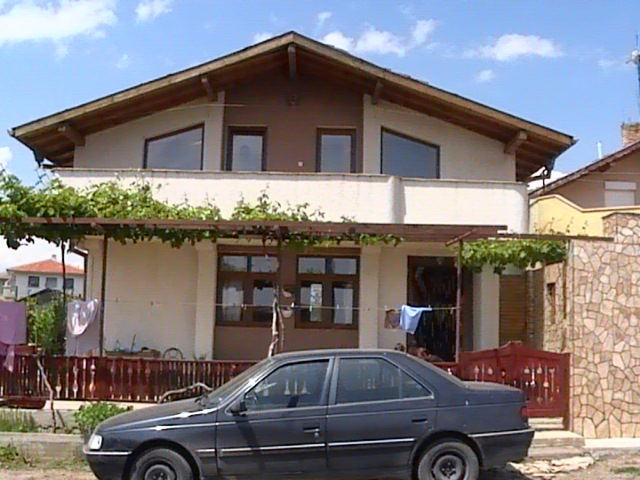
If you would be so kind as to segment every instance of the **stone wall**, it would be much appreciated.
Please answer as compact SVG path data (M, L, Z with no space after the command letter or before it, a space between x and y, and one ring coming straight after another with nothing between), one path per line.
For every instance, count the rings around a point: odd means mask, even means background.
M613 242L599 241L572 241L568 260L564 266L546 267L545 284L556 281L556 293L560 284L565 283L567 303L559 308L567 312L565 316L557 315L560 299L556 303L556 321L552 319L553 306L545 300L545 333L544 348L551 351L572 353L571 394L571 421L572 429L588 438L640 437L640 281L640 216L631 214L614 214L604 220L605 233L613 238Z

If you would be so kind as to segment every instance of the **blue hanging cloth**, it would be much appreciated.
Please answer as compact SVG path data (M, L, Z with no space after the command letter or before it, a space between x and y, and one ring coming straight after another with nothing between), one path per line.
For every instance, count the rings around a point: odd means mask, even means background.
M431 312L433 308L429 307L414 307L406 305L403 305L401 309L400 320L400 328L410 334L415 334L416 331L420 322L421 317L424 312Z

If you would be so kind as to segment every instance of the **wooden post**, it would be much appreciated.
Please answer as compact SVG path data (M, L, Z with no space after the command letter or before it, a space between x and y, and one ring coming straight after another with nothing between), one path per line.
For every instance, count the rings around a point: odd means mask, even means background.
M108 240L106 236L103 236L102 255L101 287L100 308L100 329L99 346L100 356L104 356L104 341L105 319L105 300L106 296L107 260Z
M461 310L462 306L462 284L463 282L462 267L463 238L458 241L457 264L457 282L456 305L456 316L455 359L458 364L460 360L461 344L461 335L462 321L461 323L462 314Z

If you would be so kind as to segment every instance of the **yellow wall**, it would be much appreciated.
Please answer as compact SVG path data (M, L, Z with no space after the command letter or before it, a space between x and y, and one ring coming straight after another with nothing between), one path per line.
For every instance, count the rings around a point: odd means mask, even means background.
M620 212L631 213L640 213L640 206L599 208L583 208L559 195L554 194L537 198L530 202L530 231L546 233L552 232L582 235L603 236L603 225L602 218L612 213Z

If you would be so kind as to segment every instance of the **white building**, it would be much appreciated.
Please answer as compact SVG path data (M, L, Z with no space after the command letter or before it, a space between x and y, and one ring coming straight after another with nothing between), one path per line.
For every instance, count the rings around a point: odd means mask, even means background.
M273 269L281 272L287 296L281 300L295 307L286 322L285 346L287 350L332 347L394 347L397 343L416 342L451 360L456 283L453 250L444 243L463 232L507 230L526 233L528 226L527 180L574 143L569 136L390 71L295 33L288 33L224 57L14 128L10 133L51 164L64 183L77 187L118 178L125 182L142 178L161 187L159 196L172 202L212 200L227 218L238 200L253 201L265 189L272 200L292 205L306 203L325 212L328 222L347 217L382 233L385 225L414 225L425 233L433 225L441 233L394 247L345 245L308 252L286 251L280 266L268 259L274 250L246 240L222 240L174 249L159 242L108 245L106 284L102 289L102 239L90 237L83 246L89 252L87 298L105 298L104 346L108 349L133 343L155 349L179 348L187 358L252 359L264 357L270 338L270 312ZM499 344L499 277L488 268L480 273L464 272L461 337L463 349L488 349ZM405 304L441 306L419 338L385 326L385 310Z
M67 294L77 298L83 297L84 291L84 270L71 265L66 265L66 282L63 281L63 264L54 259L49 259L41 261L7 268L8 279L3 286L3 298L8 299L21 299L42 292L43 290L62 291L64 283Z

